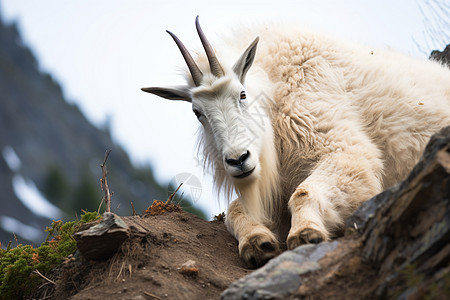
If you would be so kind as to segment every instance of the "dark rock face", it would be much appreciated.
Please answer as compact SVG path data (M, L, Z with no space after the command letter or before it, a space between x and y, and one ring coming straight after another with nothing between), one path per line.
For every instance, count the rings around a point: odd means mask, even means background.
M432 137L421 159L406 180L365 202L355 214L347 220L348 231L345 237L332 242L315 245L303 245L292 251L288 251L271 261L267 265L234 283L222 293L222 299L297 299L301 298L322 299L329 297L336 299L350 299L356 297L360 299L420 299L426 297L433 299L448 299L450 293L450 126L443 129ZM338 288L345 285L346 289Z
M421 160L413 170L406 180L398 186L379 195L382 204L376 211L365 227L363 238L365 243L362 253L362 257L377 269L384 278L377 290L377 295L391 297L398 294L405 295L419 294L420 290L432 284L436 284L442 280L440 272L449 276L450 248L450 127L446 127L432 137ZM405 286L407 279L405 275L421 281L415 286Z
M437 50L433 50L429 58L429 59L441 62L442 64L447 65L450 69L450 44L446 46L446 47L442 52Z

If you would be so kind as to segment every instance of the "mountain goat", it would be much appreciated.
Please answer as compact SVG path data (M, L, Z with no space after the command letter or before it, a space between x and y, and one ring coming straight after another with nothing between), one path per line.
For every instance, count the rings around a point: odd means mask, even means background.
M190 101L194 113L202 125L199 150L206 168L212 168L216 186L225 190L228 195L235 193L239 196L229 205L226 222L227 227L239 242L239 253L246 263L253 267L261 265L285 248L291 249L306 243L318 243L340 235L344 221L364 201L404 178L417 162L430 136L441 128L450 124L450 71L435 62L415 60L389 51L376 51L316 33L277 25L243 29L215 51L203 33L197 18L196 27L207 57L200 56L195 61L180 40L169 30L189 68L186 86L167 88L153 87L142 90L170 100ZM243 53L244 45L256 37Z

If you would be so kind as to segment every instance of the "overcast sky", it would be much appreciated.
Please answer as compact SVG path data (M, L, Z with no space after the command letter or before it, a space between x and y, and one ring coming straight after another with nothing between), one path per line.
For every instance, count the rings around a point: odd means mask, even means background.
M209 215L216 214L226 209L226 205L218 206L217 199L212 192L211 179L204 175L196 162L194 145L198 123L188 103L166 101L140 91L140 87L183 84L179 69L185 66L178 49L164 30L169 29L178 35L190 49L200 49L200 44L194 28L194 17L200 15L203 29L213 44L217 35L241 24L250 24L267 20L285 20L318 29L337 36L378 48L390 48L409 55L426 58L425 52L421 52L414 41L425 44L423 18L417 1L403 0L362 1L358 0L335 1L331 0L291 1L223 1L79 0L75 1L45 0L0 0L2 17L8 22L17 21L25 41L33 50L38 59L41 69L52 74L61 83L66 99L77 104L90 121L99 127L109 122L114 139L125 148L136 165L151 164L160 183L165 184L179 173L192 173L201 180L203 191L198 203L208 210ZM443 45L425 45L432 48Z

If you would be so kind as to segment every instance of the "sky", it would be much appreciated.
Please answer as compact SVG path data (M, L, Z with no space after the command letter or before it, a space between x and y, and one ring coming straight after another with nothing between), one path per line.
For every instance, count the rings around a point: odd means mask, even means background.
M114 139L128 152L133 163L138 166L152 165L158 181L163 185L187 172L200 180L202 193L196 201L210 216L226 210L226 202L219 203L212 186L212 179L203 172L196 159L195 143L197 130L199 125L188 103L177 101L167 101L141 91L140 87L178 85L184 82L179 70L184 67L184 62L177 48L165 30L169 29L177 35L189 49L202 49L196 33L194 23L195 16L200 15L202 27L212 44L220 34L241 26L269 20L283 20L317 29L342 38L379 48L387 48L424 59L432 49L443 45L425 45L425 23L420 7L426 12L426 5L419 1L399 0L362 1L358 0L327 1L323 0L229 1L77 0L68 1L50 0L0 0L0 12L5 22L17 22L25 43L31 47L38 59L41 70L51 73L62 86L64 95L69 102L75 103L93 124L100 127L109 126Z

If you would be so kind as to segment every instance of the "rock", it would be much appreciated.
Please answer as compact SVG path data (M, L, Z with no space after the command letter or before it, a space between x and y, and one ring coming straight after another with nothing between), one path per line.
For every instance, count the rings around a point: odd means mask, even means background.
M327 253L336 249L338 242L334 241L318 244L320 245L307 245L301 246L291 251L287 251L270 261L263 267L243 278L235 282L221 294L221 299L227 300L242 299L282 299L296 291L302 283L300 275L314 271L320 268L319 260L323 258Z
M74 237L77 243L78 250L82 253L83 257L88 260L99 260L108 258L117 251L122 244L130 235L130 228L120 217L112 213L104 213L102 221L98 224L91 227L85 230L75 233Z
M421 160L413 170L406 180L398 186L379 195L382 203L373 216L367 223L363 236L365 244L362 253L363 259L371 263L384 279L377 291L378 295L382 297L400 294L409 295L416 294L427 285L432 283L438 284L437 274L444 271L449 281L450 241L450 126L432 137ZM413 286L409 286L408 278L414 278L418 282Z
M446 47L442 52L437 50L433 50L429 58L431 60L439 61L440 62L444 65L448 65L446 66L450 67L450 44L446 46Z
M196 267L196 262L193 260L190 260L186 261L186 262L182 264L181 269L186 268L196 268L197 266Z
M363 203L360 207L351 217L346 220L346 225L347 227L356 229L361 235L365 231L367 223L374 218L377 211L390 196L395 191L398 189L399 185L397 185L375 196L369 200Z
M198 275L199 269L196 262L192 260L189 260L187 261L181 265L181 267L179 271L182 274L186 276L196 277Z

